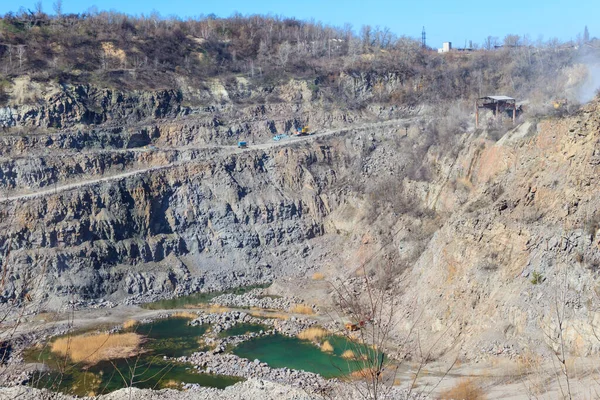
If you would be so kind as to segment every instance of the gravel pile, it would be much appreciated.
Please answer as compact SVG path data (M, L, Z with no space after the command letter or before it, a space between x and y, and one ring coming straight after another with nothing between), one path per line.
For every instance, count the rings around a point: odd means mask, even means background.
M327 381L318 375L313 373L285 368L274 369L257 359L253 361L242 358L232 354L215 354L212 352L197 352L188 357L180 357L176 361L190 363L194 365L198 372L210 374L218 374L242 377L250 379L263 379L268 381L288 384L294 386L317 391L327 387Z
M211 303L236 308L241 308L254 307L262 309L281 310L289 311L293 312L293 309L296 305L303 304L303 300L296 297L273 297L263 294L263 289L255 289L244 294L224 294L211 299ZM320 310L314 305L308 305L316 314Z

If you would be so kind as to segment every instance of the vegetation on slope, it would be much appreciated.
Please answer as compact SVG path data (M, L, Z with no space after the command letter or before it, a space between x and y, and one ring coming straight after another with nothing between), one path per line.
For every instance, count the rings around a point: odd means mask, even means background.
M20 75L28 75L39 81L53 80L62 83L93 83L99 86L138 89L174 88L182 85L200 87L216 76L225 81L241 76L248 78L254 85L269 85L292 77L310 80L313 94L354 107L364 106L366 101L393 102L408 104L433 103L453 99L472 99L480 95L498 92L522 98L538 93L545 97L561 93L564 82L561 72L592 48L560 44L555 40L533 44L515 35L508 35L504 40L511 45L496 50L490 45L481 50L442 54L423 48L419 42L409 37L398 37L387 29L363 27L357 35L349 25L341 28L283 17L254 15L244 16L237 14L227 18L218 18L213 15L191 19L163 18L156 14L135 17L113 12L99 12L93 8L82 14L63 15L58 8L56 15L45 14L40 7L35 11L20 10L16 13L9 13L0 18L0 103L8 100L3 89L9 81ZM342 75L365 78L372 86L372 97L360 98L339 81ZM402 84L386 91L386 82L392 80ZM496 42L489 37L485 43Z

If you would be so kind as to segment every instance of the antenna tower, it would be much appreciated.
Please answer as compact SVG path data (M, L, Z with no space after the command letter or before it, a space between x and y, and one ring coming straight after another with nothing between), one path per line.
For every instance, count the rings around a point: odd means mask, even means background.
M423 25L422 36L422 48L426 48L427 47L426 42L426 33L425 28Z

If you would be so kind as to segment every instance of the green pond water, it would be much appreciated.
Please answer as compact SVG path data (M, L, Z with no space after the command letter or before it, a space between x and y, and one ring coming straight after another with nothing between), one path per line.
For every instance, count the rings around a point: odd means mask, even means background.
M225 388L243 379L235 377L195 373L190 364L171 362L162 358L186 356L203 349L199 343L208 326L189 326L187 318L168 318L145 324L137 325L127 330L144 336L141 355L134 357L103 361L91 366L73 363L51 353L48 345L41 349L32 349L25 353L26 362L45 363L49 368L49 372L38 373L32 378L30 385L79 396L104 394L124 387L153 388L180 387L181 383L196 383L207 387ZM311 342L281 335L270 335L244 342L231 350L235 355L252 360L259 359L274 368L284 367L317 373L326 378L339 377L364 367L364 362L344 359L341 354L350 349L356 354L366 354L370 357L375 357L374 351L340 336L331 336L325 339L333 346L333 352L325 352ZM205 303L221 293L205 293L146 304L147 309L170 309ZM221 333L220 337L233 336L270 329L262 324L239 324ZM265 285L240 288L231 292L240 294Z
M107 393L128 386L159 389L167 387L178 386L181 382L190 383L197 383L204 386L223 388L241 380L241 378L193 373L189 364L175 363L163 359L163 356L174 357L188 355L201 349L198 340L206 330L206 326L189 326L186 318L169 318L146 324L139 325L129 330L143 335L148 339L142 346L145 352L141 356L106 361L87 367L81 364L65 363L64 358L56 357L47 349L30 351L27 355L27 362L43 362L51 368L51 372L43 373L33 377L30 385L76 395L82 395Z
M250 340L242 343L233 349L234 354L251 360L258 359L274 368L280 368L287 367L293 369L317 373L326 378L339 377L360 369L364 368L364 363L360 361L343 359L341 356L344 351L351 350L356 354L366 354L370 357L377 356L374 351L340 336L331 336L326 339L334 348L333 352L325 352L309 341L280 335L272 335Z
M260 285L256 285L241 287L226 291L203 293L196 293L188 296L184 296L171 299L160 300L155 302L147 303L140 305L144 308L153 310L166 309L173 309L188 308L199 305L208 303L212 299L222 294L228 293L239 294L243 294L257 288L266 288L270 286L270 284L262 284Z

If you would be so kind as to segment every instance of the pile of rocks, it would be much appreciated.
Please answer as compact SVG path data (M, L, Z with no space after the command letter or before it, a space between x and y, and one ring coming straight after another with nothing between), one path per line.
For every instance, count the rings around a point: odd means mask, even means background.
M103 299L97 299L99 300L90 299L87 304L87 308L96 309L113 308L117 306L117 304L111 301Z
M227 347L234 347L243 342L249 340L263 336L269 335L273 335L277 332L273 329L269 330L262 330L258 332L252 332L241 335L231 336L224 338L213 338L205 336L204 340L206 344L213 347L212 354L219 354L225 352Z
M278 297L265 295L263 289L255 289L243 294L223 294L212 299L211 303L225 306L239 308L254 307L262 309L283 310L293 312L293 308L299 304L303 304L303 300L296 297ZM313 311L318 313L318 308L314 305L310 305Z
M271 309L286 310L290 308L292 304L301 302L301 300L296 298L273 297L262 295L260 290L255 290L242 294L231 294L233 293L223 294L212 299L211 303L232 307L242 308L243 307L254 307L264 309Z
M268 319L263 320L252 316L242 311L231 311L223 313L213 313L201 314L195 319L188 323L193 326L208 324L212 325L212 332L217 333L231 328L239 323L241 323L271 325L273 324L272 320Z
M511 343L506 343L496 340L492 342L481 346L481 354L487 354L495 356L502 356L506 357L511 358L517 357L521 352L517 344Z
M274 369L257 359L253 361L241 358L232 354L216 354L209 352L197 352L188 357L180 357L176 361L190 363L194 365L198 372L210 374L218 374L248 378L262 379L274 382L283 383L294 386L318 390L327 386L327 381L319 375L313 373L285 368Z
M123 300L123 304L128 305L137 305L145 303L149 303L158 301L166 299L167 297L164 292L150 290L152 291L148 291L148 292L136 294L132 296L128 297ZM170 296L173 298L178 296Z
M288 336L292 337L317 323L315 320L294 317L284 320L268 318L258 318L242 311L230 311L223 313L213 313L201 314L195 319L190 321L190 325L194 326L207 324L212 326L211 331L213 335L229 329L240 323L255 324L265 325L274 328L272 333L276 332Z
M291 337L296 336L301 332L317 324L317 322L313 320L301 318L291 317L286 320L274 320L274 326L278 333Z

